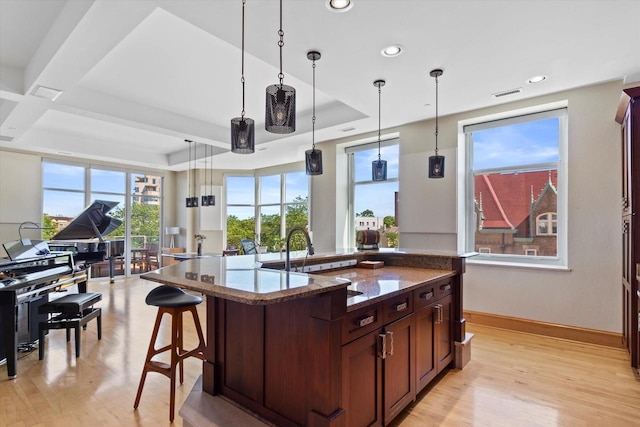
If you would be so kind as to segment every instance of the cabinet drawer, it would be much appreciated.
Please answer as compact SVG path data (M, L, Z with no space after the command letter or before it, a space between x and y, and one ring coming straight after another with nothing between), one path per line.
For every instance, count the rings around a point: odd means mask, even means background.
M344 344L362 336L378 328L382 327L383 323L380 303L369 306L360 308L352 312L347 313L344 320L342 331L342 343Z
M444 281L440 282L439 281L436 285L437 289L436 290L437 295L436 295L438 299L445 296L452 294L453 290L454 282L453 284L453 279L450 278Z
M388 323L412 313L413 313L413 292L408 292L388 299L382 302L383 308L384 324Z
M415 309L416 311L430 304L435 301L438 297L437 292L437 284L433 283L432 284L426 285L418 289L414 290L414 297Z

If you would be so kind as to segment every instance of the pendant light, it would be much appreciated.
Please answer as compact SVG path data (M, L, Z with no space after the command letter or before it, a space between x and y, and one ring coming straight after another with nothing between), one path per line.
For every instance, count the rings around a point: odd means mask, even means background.
M284 75L282 72L282 48L284 44L284 33L282 29L282 0L280 0L280 28L278 32L280 39L278 43L280 51L280 71L278 75L279 80L279 84L271 85L266 88L265 129L271 133L282 134L291 133L295 131L296 108L295 101L295 88L283 84Z
M213 193L213 147L209 147L209 155L207 149L209 146L205 144L205 193L209 193L206 195L201 195L201 206L215 206L215 196L211 193ZM209 185L207 188L207 171L209 176ZM207 164L209 164L210 168L207 168ZM208 192L206 191L208 188Z
M380 152L381 148L381 136L380 132L381 122L381 87L387 83L383 80L377 80L372 84L378 88L379 106L379 112L378 135L378 159L372 162L372 181L387 181L387 160L381 160L381 156Z
M323 173L322 156L322 151L315 148L315 124L316 120L315 111L315 70L316 66L315 62L321 58L321 54L316 51L311 51L307 53L307 58L312 61L313 79L313 101L312 124L312 149L305 152L306 172L307 175L320 175Z
M244 65L245 23L245 6L246 0L242 0L242 61L241 72L242 94L242 109L241 116L231 119L231 149L232 153L247 154L255 153L255 143L254 120L249 118L245 118L245 88Z
M438 135L439 131L438 122L438 79L443 73L443 69L435 69L430 72L430 76L435 78L436 88L436 111L435 138L435 156L429 156L429 170L428 174L429 178L444 178L445 156L438 156Z
M197 152L197 145L195 146L194 150L194 154L193 169L192 166L192 149L193 141L184 139L189 145L188 149L189 149L188 189L188 196L186 199L186 208L198 207L198 199L195 195L195 164Z

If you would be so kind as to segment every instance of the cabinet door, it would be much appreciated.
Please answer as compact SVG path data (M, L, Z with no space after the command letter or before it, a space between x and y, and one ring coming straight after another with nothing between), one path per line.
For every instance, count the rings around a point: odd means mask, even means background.
M382 374L381 341L384 336L381 330L376 330L342 347L342 406L345 410L347 419L346 425L350 427L382 426Z
M383 367L384 371L384 424L388 424L396 415L415 399L415 390L416 386L415 377L415 316L412 314L385 326L386 350Z
M437 301L437 309L436 318L434 322L436 346L435 346L437 373L441 372L447 365L453 361L454 357L454 345L452 337L453 307L453 300L451 294Z
M434 312L435 305L432 304L417 311L415 315L416 319L416 393L420 392L437 374L436 370L437 366L435 356Z

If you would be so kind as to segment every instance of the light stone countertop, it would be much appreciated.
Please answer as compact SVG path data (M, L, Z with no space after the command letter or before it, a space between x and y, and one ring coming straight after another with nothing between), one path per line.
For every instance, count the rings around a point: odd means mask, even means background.
M354 268L319 273L319 275L326 277L345 279L352 283L346 289L363 293L359 295L349 296L347 300L347 310L352 311L375 303L381 300L419 287L429 282L449 277L456 276L454 271L392 266L386 266L378 269Z

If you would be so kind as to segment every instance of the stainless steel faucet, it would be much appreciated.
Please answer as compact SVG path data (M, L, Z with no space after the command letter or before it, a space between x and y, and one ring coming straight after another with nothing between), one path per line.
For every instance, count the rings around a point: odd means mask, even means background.
M297 226L294 227L288 232L286 240L286 254L285 269L288 273L290 270L290 240L292 235L295 231L299 231L303 233L306 239L308 255L314 255L314 249L309 235L307 231L301 227Z

